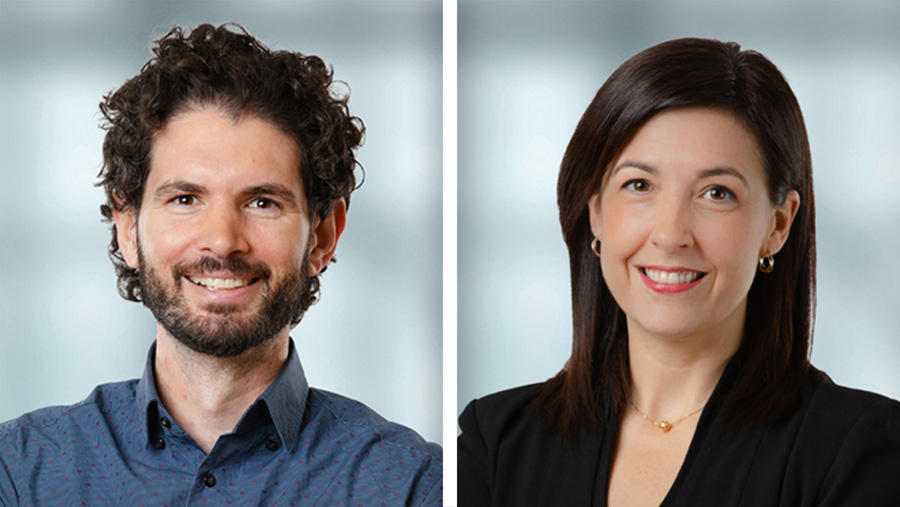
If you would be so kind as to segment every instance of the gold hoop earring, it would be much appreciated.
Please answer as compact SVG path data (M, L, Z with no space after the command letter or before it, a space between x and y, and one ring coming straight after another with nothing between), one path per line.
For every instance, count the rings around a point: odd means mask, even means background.
M759 269L764 273L769 273L773 271L774 267L774 258L769 251L765 256L759 258Z
M599 248L600 242L599 238L595 237L592 242L591 244L591 248L594 254L600 259L601 255Z

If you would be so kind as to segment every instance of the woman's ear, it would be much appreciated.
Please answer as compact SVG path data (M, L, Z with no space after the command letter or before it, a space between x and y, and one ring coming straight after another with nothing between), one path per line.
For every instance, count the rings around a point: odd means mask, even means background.
M789 236L791 226L799 208L800 202L800 196L796 190L789 190L783 203L774 207L772 219L769 233L766 239L765 247L768 252L761 252L761 255L768 253L774 254L781 250Z
M327 216L323 219L316 217L310 232L311 236L309 259L309 276L316 276L325 268L335 253L338 241L346 225L346 205L343 199L339 199L334 202L331 210Z
M139 260L137 244L137 220L136 213L133 207L128 207L121 211L113 210L113 219L115 223L118 246L122 256L130 268L135 269L139 269Z
M592 195L588 202L588 208L591 230L595 238L602 240L601 234L602 232L600 208L600 194L599 192Z

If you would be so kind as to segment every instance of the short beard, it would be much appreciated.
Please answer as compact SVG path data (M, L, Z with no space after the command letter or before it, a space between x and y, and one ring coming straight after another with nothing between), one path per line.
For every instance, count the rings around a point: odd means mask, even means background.
M239 258L219 259L208 257L189 265L175 265L171 274L175 288L170 292L157 272L146 261L138 244L142 303L149 308L157 320L174 339L197 353L221 358L237 356L271 341L288 325L299 321L314 298L310 298L311 284L308 274L309 250L307 246L300 269L291 271L280 281L271 281L271 271L264 264L251 264ZM185 301L181 284L186 272L200 273L213 271L233 273L237 277L260 278L253 283L266 284L259 309L252 315L241 317L232 314L239 309L233 304L207 304L203 309L211 315L204 316L192 314Z

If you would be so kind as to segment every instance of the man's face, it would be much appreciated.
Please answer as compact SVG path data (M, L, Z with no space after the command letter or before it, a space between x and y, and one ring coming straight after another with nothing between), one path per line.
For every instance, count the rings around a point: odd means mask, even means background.
M300 149L290 137L268 122L246 114L236 122L212 107L179 114L167 122L154 139L151 165L139 214L126 211L116 217L120 247L128 264L140 270L143 299L167 334L197 352L223 357L234 356L288 332L291 320L300 310L298 303L308 291L308 277L316 275L329 260L343 225L343 214L336 231L333 216L310 223L299 171Z

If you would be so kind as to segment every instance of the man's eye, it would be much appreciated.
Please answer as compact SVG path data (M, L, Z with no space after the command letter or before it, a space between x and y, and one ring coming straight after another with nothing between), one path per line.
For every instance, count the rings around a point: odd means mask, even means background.
M183 206L189 206L195 204L196 200L194 196L190 195L182 195L175 198L174 201L177 204Z
M278 205L270 199L266 198L256 198L251 202L250 206L254 208L263 209L268 209L276 207Z

